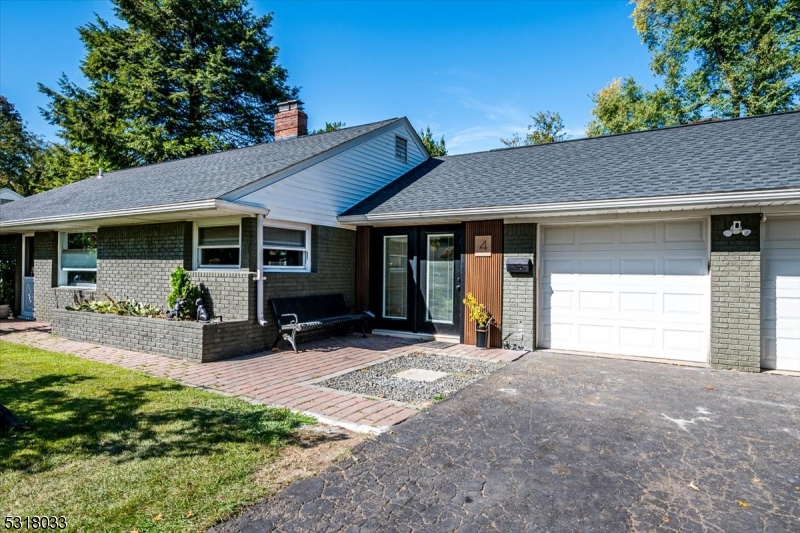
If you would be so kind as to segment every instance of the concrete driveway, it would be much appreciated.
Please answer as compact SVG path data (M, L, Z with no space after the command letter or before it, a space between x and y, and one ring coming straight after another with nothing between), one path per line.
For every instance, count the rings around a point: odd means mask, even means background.
M759 375L547 353L532 353L357 449L353 461L343 462L319 476L296 483L215 530L244 532L371 531L490 531L507 532L646 531L777 532L800 531L800 379L787 376Z

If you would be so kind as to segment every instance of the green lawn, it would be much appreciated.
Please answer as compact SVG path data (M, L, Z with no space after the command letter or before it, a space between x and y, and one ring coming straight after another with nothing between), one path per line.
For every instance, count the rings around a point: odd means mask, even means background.
M0 513L23 516L67 516L70 531L199 531L261 497L274 488L254 481L254 475L279 456L282 447L290 441L297 426L314 421L285 410L268 408L182 386L174 382L70 356L0 341L0 401L31 427L28 431L12 434L0 431Z

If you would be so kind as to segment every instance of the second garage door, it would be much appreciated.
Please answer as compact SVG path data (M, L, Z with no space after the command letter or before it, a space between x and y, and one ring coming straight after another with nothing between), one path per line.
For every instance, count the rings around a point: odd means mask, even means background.
M539 347L547 348L703 362L707 362L710 336L710 299L709 252L707 219L595 225L557 225L540 227L540 260Z

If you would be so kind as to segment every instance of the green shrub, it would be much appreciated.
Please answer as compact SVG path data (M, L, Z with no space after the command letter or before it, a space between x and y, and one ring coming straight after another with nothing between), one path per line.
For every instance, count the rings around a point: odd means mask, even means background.
M167 305L171 310L179 299L183 299L184 303L181 313L180 318L185 319L192 319L196 317L197 308L195 303L197 299L202 297L202 293L199 287L192 282L189 273L182 267L178 266L172 273L170 282L171 290L167 298Z

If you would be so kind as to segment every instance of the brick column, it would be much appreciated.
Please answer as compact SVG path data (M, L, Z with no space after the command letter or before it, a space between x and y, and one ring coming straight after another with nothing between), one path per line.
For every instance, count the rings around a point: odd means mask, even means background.
M503 322L502 333L503 345L511 347L520 346L530 350L535 349L535 317L536 309L535 286L535 266L536 224L504 224L503 277ZM520 273L512 274L506 271L505 265L507 258L531 258L532 266L531 272L527 274Z
M761 363L761 326L760 307L761 275L760 252L760 214L711 216L711 339L710 362L713 367L760 373ZM731 226L735 220L741 221L743 228L751 230L750 236L736 235L727 238L722 233Z

